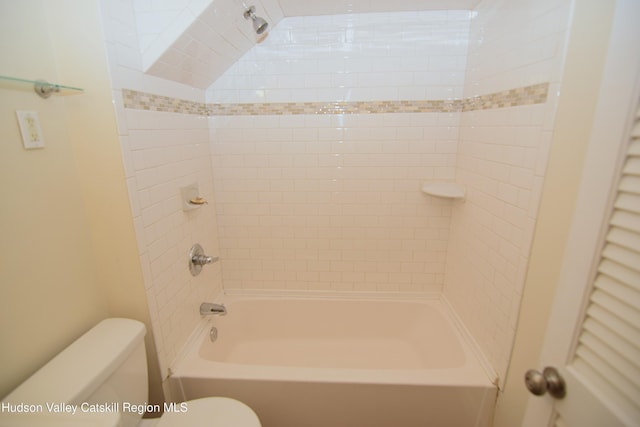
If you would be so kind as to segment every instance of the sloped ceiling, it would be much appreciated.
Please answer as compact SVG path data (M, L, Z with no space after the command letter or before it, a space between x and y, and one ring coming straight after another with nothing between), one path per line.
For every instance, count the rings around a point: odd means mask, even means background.
M473 9L481 0L268 0L184 0L171 2L171 8L150 7L148 2L138 1L136 7L136 20L138 28L143 67L145 73L203 89L209 86L254 45L262 40L254 32L251 23L242 16L246 6L255 5L257 15L267 20L272 29L284 18L291 16L308 16L349 13L386 12L418 10L455 9Z

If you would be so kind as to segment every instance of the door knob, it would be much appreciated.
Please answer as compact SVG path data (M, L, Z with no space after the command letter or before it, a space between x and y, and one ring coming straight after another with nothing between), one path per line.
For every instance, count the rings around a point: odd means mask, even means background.
M527 371L525 375L525 384L528 390L534 395L541 396L548 392L553 398L562 399L566 394L566 388L565 381L556 369L552 367L545 367L542 373L532 369Z

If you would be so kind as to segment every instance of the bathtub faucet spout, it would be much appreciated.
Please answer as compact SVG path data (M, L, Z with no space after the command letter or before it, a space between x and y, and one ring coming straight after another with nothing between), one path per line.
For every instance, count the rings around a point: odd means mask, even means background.
M209 303L203 302L200 307L200 315L226 315L227 313L226 307L222 304Z

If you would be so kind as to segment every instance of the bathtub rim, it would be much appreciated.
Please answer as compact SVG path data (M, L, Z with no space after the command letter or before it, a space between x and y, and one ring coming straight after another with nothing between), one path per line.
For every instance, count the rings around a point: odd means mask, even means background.
M211 302L228 303L239 300L259 299L268 300L321 300L388 301L415 303L437 304L437 308L450 323L455 335L459 340L467 361L463 367L422 370L315 368L276 366L269 365L267 370L264 365L225 363L207 360L198 357L198 350L203 340L208 339L208 331L215 323L215 317L203 316L169 368L169 377L200 377L212 364L223 366L210 378L246 380L281 381L345 382L367 384L387 384L449 386L499 386L498 376L450 304L443 295L434 293L409 294L388 293L332 292L312 291L223 291ZM322 372L322 377L318 379L318 372Z

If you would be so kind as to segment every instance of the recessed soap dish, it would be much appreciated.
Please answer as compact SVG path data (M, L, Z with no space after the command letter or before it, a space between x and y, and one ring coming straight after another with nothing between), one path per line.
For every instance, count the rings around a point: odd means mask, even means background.
M422 187L422 191L427 194L436 197L449 199L456 200L465 200L465 187L457 183L451 182L432 182L430 183L425 183Z
M183 211L187 211L196 209L207 203L205 199L199 196L198 184L191 184L180 189L181 193L182 205Z

